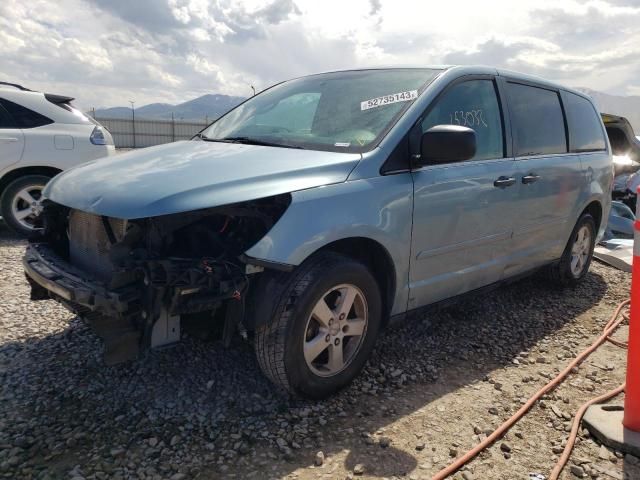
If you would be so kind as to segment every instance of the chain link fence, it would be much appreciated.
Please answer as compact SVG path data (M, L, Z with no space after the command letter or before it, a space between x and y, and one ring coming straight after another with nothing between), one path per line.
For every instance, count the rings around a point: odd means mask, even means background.
M168 143L180 140L187 140L207 126L207 121L202 121L166 120L132 119L112 118L97 116L94 118L110 132L113 137L116 148L139 148Z

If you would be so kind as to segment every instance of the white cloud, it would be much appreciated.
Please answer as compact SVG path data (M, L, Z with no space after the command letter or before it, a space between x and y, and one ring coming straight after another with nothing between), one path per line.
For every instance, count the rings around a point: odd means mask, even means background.
M0 79L22 83L33 88L76 96L81 107L121 105L134 98L137 104L183 101L205 93L250 94L249 84L261 89L277 81L318 71L374 65L464 63L484 63L537 74L575 86L583 86L621 94L637 92L640 73L640 8L635 0L551 0L424 2L397 0L124 0L5 0L0 3Z

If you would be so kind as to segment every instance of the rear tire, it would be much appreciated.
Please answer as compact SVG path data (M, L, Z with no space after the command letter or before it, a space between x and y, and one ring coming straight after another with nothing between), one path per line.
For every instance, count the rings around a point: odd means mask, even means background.
M41 210L41 198L42 191L50 179L50 177L42 175L27 175L13 180L5 189L0 198L0 209L3 218L7 226L16 233L23 236L27 236L31 234L35 231L34 222Z
M256 329L255 342L258 361L263 372L272 382L293 394L314 399L325 398L349 384L362 369L373 348L381 323L382 310L380 289L374 277L365 265L348 257L331 252L324 252L314 256L295 270L274 300L270 321Z
M596 230L596 225L593 218L590 214L586 213L580 217L573 230L560 260L549 267L548 272L549 278L555 283L563 287L573 286L579 283L588 272L593 256L593 251L595 246Z

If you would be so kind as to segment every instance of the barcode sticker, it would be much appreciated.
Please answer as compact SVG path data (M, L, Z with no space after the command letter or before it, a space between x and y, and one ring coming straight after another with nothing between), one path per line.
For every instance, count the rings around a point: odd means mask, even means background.
M382 106L400 102L410 101L416 99L418 96L418 90L412 90L410 91L400 92L371 99L361 102L361 111Z

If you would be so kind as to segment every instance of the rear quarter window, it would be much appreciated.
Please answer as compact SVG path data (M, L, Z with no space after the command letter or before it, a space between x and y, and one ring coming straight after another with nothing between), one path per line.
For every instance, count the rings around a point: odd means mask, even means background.
M16 128L15 126L15 122L1 104L0 105L0 129L5 129Z
M515 156L525 156L567 153L567 145L564 118L559 96L556 91L516 83L508 82L507 88L512 121L512 127L515 140Z
M580 152L605 150L606 144L599 114L597 112L590 101L583 97L566 91L564 94L565 112L566 110L569 129L569 143L571 152Z
M2 98L0 98L0 104L6 109L13 121L12 127L4 127L7 128L22 128L24 129L33 128L53 123L54 121L45 116L20 105Z

